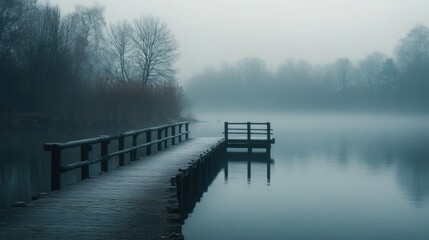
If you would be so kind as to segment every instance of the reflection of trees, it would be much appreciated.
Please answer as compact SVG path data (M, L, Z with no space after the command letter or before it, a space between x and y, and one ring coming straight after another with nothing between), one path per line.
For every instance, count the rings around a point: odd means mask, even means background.
M42 159L38 159L42 150L40 146L43 144L37 141L37 134L27 134L11 133L5 132L0 140L0 187L1 191L0 198L0 208L7 208L12 202L19 201L26 201L30 200L32 196L41 191L40 189L42 178L47 173L42 171L43 169L44 163ZM29 141L33 144L28 144Z
M399 154L399 158L397 164L397 171L396 175L398 184L407 195L419 208L422 204L429 199L429 164L428 159L429 145L427 141L423 143L421 142L409 142L403 146Z
M337 157L338 163L342 166L347 166L348 160L348 150L347 141L344 141L344 140L339 143L338 155L338 159Z
M414 131L406 133L394 132L395 133L383 132L365 132L361 134L356 134L352 137L346 138L342 138L343 141L347 141L348 150L342 147L338 148L339 159L339 164L343 164L341 155L351 155L350 151L356 150L357 156L359 160L364 162L369 167L368 169L373 171L382 170L388 168L393 164L396 164L396 179L399 186L407 196L410 199L418 206L422 204L429 199L429 163L427 159L429 155L429 145L427 137L421 137L421 135ZM339 145L342 146L347 143L343 143Z
M396 170L396 179L398 186L407 197L418 206L422 205L429 200L429 161L427 161L429 154L429 136L425 136L426 127L422 126L413 127L407 122L407 128L403 128L399 125L385 126L369 126L359 127L355 124L348 125L344 128L337 126L333 129L327 128L320 126L319 129L307 132L302 130L287 133L288 137L284 142L287 148L279 149L275 149L282 157L294 164L306 164L313 159L319 159L322 157L328 160L335 160L340 167L345 168L352 165L348 163L354 161L358 161L367 166L366 170L376 174L394 166ZM340 125L343 123L336 123Z

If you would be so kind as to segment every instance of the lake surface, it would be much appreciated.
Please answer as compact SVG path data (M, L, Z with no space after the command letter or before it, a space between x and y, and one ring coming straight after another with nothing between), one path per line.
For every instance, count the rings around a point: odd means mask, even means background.
M429 116L401 116L374 114L231 114L203 114L197 117L202 120L206 119L211 121L192 124L192 136L218 136L222 133L224 121L234 121L271 122L276 142L272 147L269 180L266 163L229 161L227 177L224 169L219 174L185 222L183 230L186 239L387 239L429 239Z

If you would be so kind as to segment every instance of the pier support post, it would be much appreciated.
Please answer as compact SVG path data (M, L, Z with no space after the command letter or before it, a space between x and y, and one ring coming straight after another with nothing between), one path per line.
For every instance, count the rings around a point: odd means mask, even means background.
M179 204L179 208L182 209L183 207L183 177L181 173L180 173L176 175L176 180L177 196Z
M137 158L137 150L134 150L130 152L130 161L135 161ZM132 143L133 147L136 147L137 145L137 137L138 135L136 134L134 135L132 135Z
M51 152L51 189L52 191L59 190L61 187L61 151L57 146L53 148Z
M109 141L104 141L102 142L101 143L101 157L104 157L108 155L108 147ZM105 159L101 161L101 171L104 172L108 172L108 159Z
M121 136L118 141L118 150L120 151L124 150L124 138L125 137ZM119 155L119 166L124 166L125 162L125 158L123 153Z
M175 126L172 126L172 136L175 136L176 135L176 131ZM175 137L172 137L172 145L175 145Z
M251 123L249 122L247 122L247 135L248 149L248 153L251 153L252 152L251 141Z
M182 130L182 124L179 124L179 139L178 139L180 143L182 140L182 134L181 136Z
M158 131L157 129L157 140L163 139L162 138L162 133L163 129L159 129ZM158 142L157 146L157 150L160 151L162 150L162 142Z
M267 124L267 141L266 150L267 154L270 154L271 142L270 140L271 136L271 131L270 122L265 123Z
M89 159L89 151L91 150L92 146L90 145L81 145L81 161L85 161ZM89 178L89 166L87 165L81 167L81 180L83 180Z
M164 136L166 139L168 136L168 128L167 126L164 130ZM168 147L168 143L167 139L164 141L164 148L167 148Z
M149 129L146 133L146 143L147 143L151 142L151 135L152 131L150 130ZM151 148L152 146L150 145L146 147L146 155L151 155Z

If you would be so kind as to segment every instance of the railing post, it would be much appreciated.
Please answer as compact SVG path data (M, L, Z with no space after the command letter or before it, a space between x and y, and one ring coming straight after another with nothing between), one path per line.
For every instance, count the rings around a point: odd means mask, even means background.
M134 150L130 152L130 159L131 161L135 161L137 158L137 150ZM137 139L138 135L137 134L133 134L135 135L132 135L132 143L133 147L136 147L137 145Z
M61 150L58 146L54 146L51 151L51 189L52 191L59 190L61 187Z
M81 150L81 161L85 161L89 159L89 151L90 151L92 146L87 144L80 146ZM83 180L89 178L89 166L87 165L81 167L81 180Z
M172 125L172 136L175 136L176 134L176 128L175 130L176 126L177 125ZM175 145L175 137L172 137L172 145Z
M271 141L270 140L271 131L270 122L265 123L267 124L267 141Z
M158 129L157 132L157 140L163 139L162 138L162 130L164 129ZM158 149L156 150L161 151L162 149L162 142L158 142L158 145L157 143Z
M266 152L268 153L270 152L271 144L270 140L271 136L271 131L270 122L265 123L267 124L267 143Z
M185 127L186 134L185 137L186 135L186 140L190 139L189 138L189 122L186 122Z
M109 140L105 141L107 140L101 142L101 157L103 157L107 155L108 153L108 148ZM104 172L108 172L108 159L106 159L101 161L101 171Z
M251 123L249 122L247 122L247 136L248 148L248 152L250 153L252 152L251 141Z
M146 131L146 143L150 143L152 141L151 139L151 135L152 131L151 130L147 130L149 131ZM146 155L151 155L151 149L152 145L148 145L146 148Z
M228 122L225 122L224 125L224 137L227 142L228 140Z
M121 136L118 140L118 150L120 151L124 150L124 136ZM124 166L125 162L125 157L123 153L119 155L119 166Z
M167 127L165 128L164 129L164 134L165 138L167 138L168 136L168 127ZM166 139L165 139L164 144L164 148L167 148L168 144L167 139Z
M179 126L179 142L183 141L182 140L182 134L181 136L182 130L182 123L180 123Z

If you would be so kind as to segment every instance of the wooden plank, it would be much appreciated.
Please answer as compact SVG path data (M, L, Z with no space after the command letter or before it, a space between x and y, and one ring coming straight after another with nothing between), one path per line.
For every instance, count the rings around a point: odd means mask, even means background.
M179 169L198 157L222 139L218 138L199 138L186 141L158 153L130 163L122 167L93 178L86 179L80 183L63 188L63 190L51 192L48 196L31 202L24 207L11 208L0 211L0 239L155 239L166 238L175 233L181 233L181 226L178 220L178 214L167 213L167 207L177 203L175 187L171 187L170 178L176 174Z

